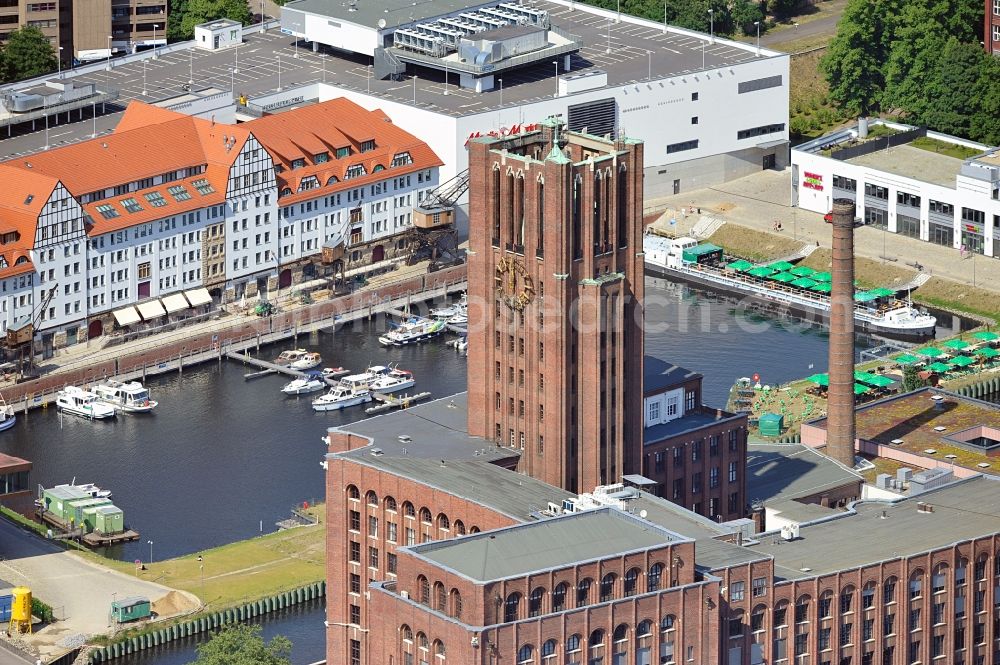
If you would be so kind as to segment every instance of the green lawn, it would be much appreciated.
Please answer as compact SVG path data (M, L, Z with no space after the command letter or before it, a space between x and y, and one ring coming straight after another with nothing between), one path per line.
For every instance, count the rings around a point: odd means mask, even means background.
M964 160L980 153L981 151L976 149L963 146L928 137L918 137L908 144L914 147Z

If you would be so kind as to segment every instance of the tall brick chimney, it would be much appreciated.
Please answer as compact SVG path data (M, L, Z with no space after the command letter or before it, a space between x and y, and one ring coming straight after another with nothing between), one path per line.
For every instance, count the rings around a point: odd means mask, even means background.
M827 444L827 455L849 467L854 467L855 422L854 403L854 279L853 230L855 214L855 203L848 199L834 199L832 219L832 280L829 349L829 370Z

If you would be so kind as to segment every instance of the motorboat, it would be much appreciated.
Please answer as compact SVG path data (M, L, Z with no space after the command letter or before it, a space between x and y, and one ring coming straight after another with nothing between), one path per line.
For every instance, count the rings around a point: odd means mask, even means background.
M110 490L105 490L92 483L88 483L76 484L75 476L70 485L70 487L84 492L88 494L93 498L110 498L112 494Z
M58 393L56 403L57 407L60 411L90 419L104 419L116 417L116 409L100 400L95 394L75 386L69 386Z
M441 320L447 320L459 314L461 309L456 305L452 305L444 307L433 309L429 312L429 316L434 319Z
M368 384L367 374L344 377L340 383L329 390L329 392L313 401L312 408L317 411L324 411L337 410L369 402L373 399ZM351 380L362 376L364 380Z
M282 351L273 363L282 366L287 366L303 358L308 352L304 349L295 349L291 350Z
M468 321L467 314L463 312L464 313L459 313L446 320L446 322L451 325L457 325L462 326L467 325Z
M322 364L322 358L320 354L315 352L308 352L303 355L289 364L289 367L296 370L303 371L314 369Z
M458 351L462 353L466 352L468 345L468 341L467 337L463 336L456 341L455 348Z
M429 319L421 317L411 317L384 335L379 337L380 344L387 346L400 346L423 342L438 336L446 330L446 323L442 320Z
M109 379L95 386L93 391L100 401L118 410L128 413L147 413L152 411L159 403L150 399L149 390L137 381L125 382Z
M281 388L281 392L287 395L301 395L316 392L327 387L325 380L318 374L310 374L293 380Z
M369 386L372 391L384 394L392 393L412 387L415 383L412 373L406 370L377 366L369 369L370 373L378 372L378 376L371 381Z
M320 372L320 377L324 379L339 379L339 378L350 374L350 370L342 367L325 367Z
M1 394L0 396L0 431L2 431L10 428L15 424L16 420L14 413L13 406L7 405Z

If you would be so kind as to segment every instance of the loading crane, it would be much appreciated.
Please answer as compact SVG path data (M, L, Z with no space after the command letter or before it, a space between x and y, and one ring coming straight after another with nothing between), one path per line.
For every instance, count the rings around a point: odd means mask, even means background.
M39 306L32 314L30 320L27 316L17 320L8 328L5 344L9 352L18 354L18 374L20 379L32 369L34 354L33 344L35 331L44 312L58 289L58 282L45 293Z
M469 190L469 171L466 169L428 193L424 200L413 208L412 226L405 237L410 250L409 265L426 258L431 258L431 271L442 264L460 261L457 248L457 233L455 223L455 208L459 199Z

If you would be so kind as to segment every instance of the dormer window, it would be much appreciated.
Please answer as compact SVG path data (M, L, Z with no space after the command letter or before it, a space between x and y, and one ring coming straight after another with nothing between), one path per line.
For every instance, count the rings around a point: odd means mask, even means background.
M350 156L351 152L350 147L342 147L336 149L336 158L339 159L344 158Z
M356 164L348 167L345 173L345 180L362 176L366 175L366 170L363 164Z
M319 182L316 176L308 176L303 178L299 186L298 191L303 191L315 188L319 186Z
M292 161L291 166L292 169L303 168L305 165L305 158L299 158Z
M325 163L329 161L329 152L320 152L322 153L315 154L313 160L315 164Z
M366 140L361 143L360 147L360 151L363 153L375 150L376 145L374 140Z
M408 165L413 163L412 157L409 152L401 152L403 153L398 153L393 157L392 164L393 167Z
M15 261L15 265L20 265L28 262L28 258L27 257L22 255Z
M0 244L8 244L17 241L20 237L19 232L15 231L9 232L0 235Z
M274 167L274 171L277 175L281 173L285 170L283 165L279 164L275 164Z

